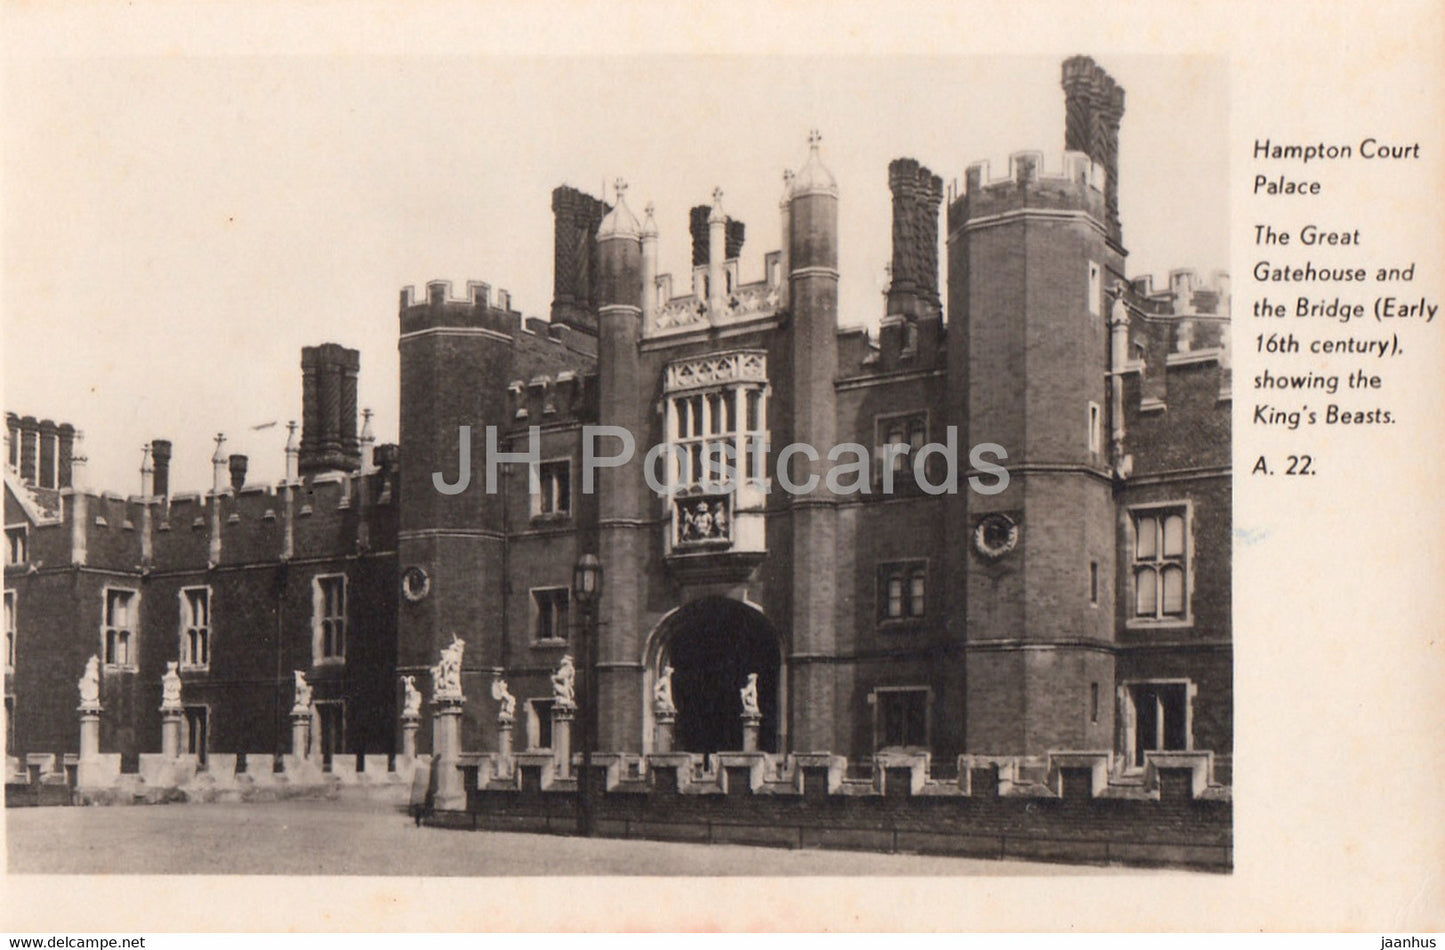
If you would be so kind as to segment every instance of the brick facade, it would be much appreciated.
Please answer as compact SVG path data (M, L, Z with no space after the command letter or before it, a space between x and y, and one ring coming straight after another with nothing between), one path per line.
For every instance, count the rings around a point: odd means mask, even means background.
M606 571L597 656L600 747L622 753L657 752L653 684L675 657L721 656L731 676L768 661L763 750L868 757L899 744L946 762L961 754L1035 756L1058 750L1114 751L1120 770L1141 769L1143 751L1211 750L1225 775L1232 747L1228 285L1179 270L1163 289L1126 273L1115 181L1123 94L1091 60L1065 64L1069 153L1017 152L1007 170L976 165L947 197L941 301L936 231L942 179L909 158L886 170L893 196L894 280L877 336L837 327L838 188L814 147L781 201L782 249L765 255L762 282L738 283L742 227L714 203L675 217L695 237L692 275L657 275L654 220L567 187L554 192L556 297L550 322L521 317L506 296L476 282L458 299L443 281L400 297L400 447L374 453L354 433L356 354L333 345L307 350L303 465L294 484L122 498L70 488L71 439L35 440L43 424L11 417L5 524L28 529L28 561L5 567L17 603L18 663L6 676L11 755L76 749L75 678L101 643L105 586L139 592L137 669L104 673L102 751L131 754L158 749L160 675L179 650L183 588L209 587L213 629L209 670L182 671L186 702L209 706L209 745L217 752L286 751L293 670L308 671L317 702L345 701L344 754L398 752L401 676L412 675L429 698L429 669L454 633L465 639L463 749L494 750L499 737L492 681L503 676L517 699L516 748L545 741L551 671L578 646L580 605L555 606L581 553L599 553ZM761 430L772 445L765 478L722 490L698 480L676 498L661 498L644 483L642 453L655 444L738 440ZM880 444L946 443L952 430L959 457L959 492L932 495L914 481L910 454L892 493L881 491ZM805 496L781 491L780 480L829 475L827 460L775 470L780 447L862 445L867 493L825 483ZM345 577L347 642L344 664L314 657L316 576ZM619 426L635 440L638 455L583 492L584 427ZM733 717L740 685L678 669L678 705L695 737L701 708ZM534 426L549 481L532 495L525 465L503 465L496 493L486 492L488 426L501 452L526 453ZM1000 445L1009 486L990 495L969 489L971 447ZM447 495L433 483L460 478L459 429L470 426L470 487ZM42 485L45 443L64 454L64 485ZM923 473L936 481L945 468L936 456Z

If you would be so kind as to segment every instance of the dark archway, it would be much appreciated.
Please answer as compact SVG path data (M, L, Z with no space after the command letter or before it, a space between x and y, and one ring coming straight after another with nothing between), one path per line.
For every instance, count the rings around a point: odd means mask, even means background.
M759 706L762 714L759 742L761 750L777 752L781 653L778 638L763 614L745 604L723 597L707 597L684 606L669 620L658 667L673 666L673 695L678 710L675 729L675 749L702 754L743 749L740 694L749 673L758 673Z

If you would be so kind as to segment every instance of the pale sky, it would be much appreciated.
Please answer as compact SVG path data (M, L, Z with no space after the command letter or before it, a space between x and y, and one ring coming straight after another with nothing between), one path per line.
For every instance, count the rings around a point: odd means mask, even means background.
M1062 150L1064 113L1058 57L632 57L156 57L7 60L4 87L3 219L4 405L7 410L70 422L85 431L92 487L137 493L142 443L161 437L174 440L173 491L207 488L214 433L226 432L228 451L249 454L252 481L280 478L286 420L300 418L300 347L332 340L361 350L361 404L375 409L379 442L397 437L396 305L399 288L433 279L480 280L511 291L515 308L546 317L552 288L551 189L564 182L601 196L602 183L626 177L632 210L656 203L662 268L683 288L689 266L688 209L722 186L725 211L747 225L742 279L761 277L763 253L777 248L782 172L805 161L810 127L823 133L823 158L840 186L840 323L877 324L891 242L886 166L893 157L913 156L950 183L981 158L1003 175L1011 150ZM1131 277L1189 265L1205 272L1227 267L1227 75L1220 60L1096 55L1128 95L1121 136L1121 211Z

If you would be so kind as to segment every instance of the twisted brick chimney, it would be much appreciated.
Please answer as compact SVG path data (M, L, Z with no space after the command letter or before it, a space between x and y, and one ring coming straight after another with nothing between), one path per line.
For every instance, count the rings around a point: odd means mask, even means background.
M709 217L712 209L711 205L699 205L691 208L689 218L689 228L692 240L692 262L694 267L706 266L709 262L710 250ZM725 224L725 247L724 260L733 260L738 258L745 239L745 223L728 217Z
M1084 153L1106 169L1105 195L1108 231L1111 239L1115 244L1123 245L1118 207L1118 155L1120 123L1124 112L1124 90L1097 64L1088 56L1075 56L1066 60L1062 67L1062 86L1066 94L1065 149Z
M887 313L913 317L938 317L941 312L938 279L938 214L943 194L942 179L911 158L899 158L889 164L889 181L893 206L891 276L887 299Z
M359 352L333 343L302 349L303 391L303 420L298 469L301 477L331 471L356 472L360 466L360 447L357 435L357 391L359 367Z
M551 322L564 324L593 335L597 332L596 316L599 268L596 236L599 224L611 208L605 202L569 186L560 186L552 192L552 207L554 214L554 295L551 310Z

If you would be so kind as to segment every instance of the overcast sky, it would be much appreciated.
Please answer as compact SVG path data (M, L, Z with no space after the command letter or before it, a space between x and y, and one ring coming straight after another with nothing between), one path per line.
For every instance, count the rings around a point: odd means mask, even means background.
M397 439L396 301L400 287L433 279L482 280L510 291L523 313L546 317L552 288L551 189L563 182L600 195L603 183L624 176L634 213L656 203L662 269L684 286L689 265L688 210L722 186L726 212L747 224L742 278L760 278L764 252L777 248L782 172L805 161L809 127L823 131L823 158L840 185L840 322L877 325L890 247L888 161L911 155L951 182L974 160L990 159L1001 176L1014 149L1062 150L1064 112L1058 58L708 58L634 55L602 58L166 57L8 61L4 86L3 273L5 409L73 423L85 431L93 487L136 493L141 444L158 436L174 440L173 490L206 488L214 433L226 432L229 451L249 454L253 480L275 480L282 472L285 420L300 418L300 347L332 340L361 350L361 403L374 409L379 441ZM1227 267L1227 76L1212 59L1098 56L1128 94L1121 138L1121 211L1131 276L1189 265L1207 271Z

